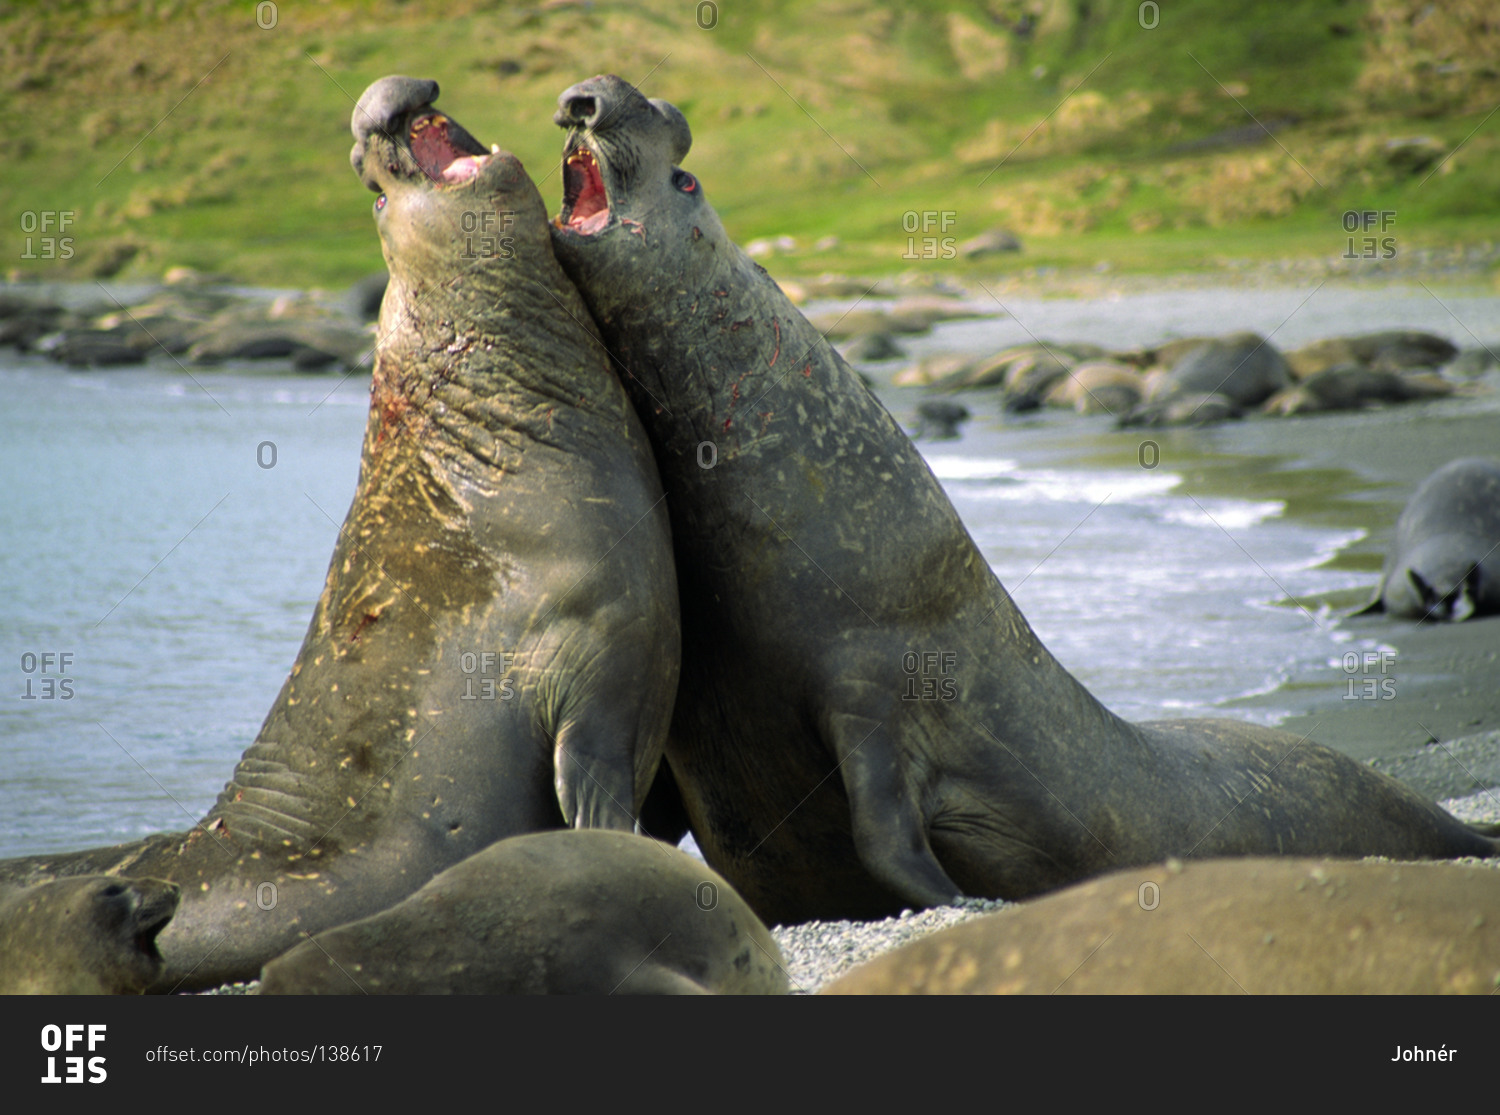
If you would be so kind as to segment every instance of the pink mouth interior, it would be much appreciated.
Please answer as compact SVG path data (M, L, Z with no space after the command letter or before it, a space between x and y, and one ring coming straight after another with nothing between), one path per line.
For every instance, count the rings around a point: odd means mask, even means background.
M440 114L432 114L412 121L410 137L410 149L419 166L433 181L450 185L463 183L475 177L489 156L466 154L454 146L449 137L448 119Z
M565 196L572 199L569 209L568 227L586 235L598 232L608 224L610 216L607 197L600 169L592 153L585 148L580 148L566 159L564 167L564 180Z

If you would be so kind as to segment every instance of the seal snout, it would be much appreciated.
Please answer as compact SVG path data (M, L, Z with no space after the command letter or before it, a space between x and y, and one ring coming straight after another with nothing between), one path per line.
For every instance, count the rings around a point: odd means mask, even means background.
M356 141L350 155L352 166L368 188L377 193L384 192L391 176L414 178L417 172L440 186L461 185L477 177L489 157L501 153L498 146L486 148L452 118L432 107L440 92L437 82L398 75L379 79L363 93L351 116L350 129Z

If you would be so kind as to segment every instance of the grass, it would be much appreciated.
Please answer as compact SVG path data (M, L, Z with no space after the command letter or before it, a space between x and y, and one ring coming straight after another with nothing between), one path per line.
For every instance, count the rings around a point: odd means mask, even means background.
M555 208L560 134L550 120L558 91L589 73L616 71L682 107L697 134L688 162L737 239L791 234L804 250L770 261L779 276L838 270L871 275L919 267L989 275L1098 265L1139 274L1223 268L1224 262L1333 257L1344 249L1340 218L1346 209L1395 210L1402 249L1494 241L1500 178L1500 90L1488 25L1467 25L1457 0L1413 26L1394 1L1172 2L1145 28L1140 4L1104 0L902 4L855 0L808 6L769 0L723 0L711 7L668 1L453 5L442 20L395 0L275 4L275 27L260 28L272 9L243 4L74 2L0 7L11 126L0 140L0 205L12 218L0 234L0 258L17 275L154 277L178 263L270 286L341 285L382 265L364 192L347 167L351 103L371 80L392 72L438 78L444 106L478 136L516 151ZM25 214L71 212L71 259L26 259ZM998 224L1019 233L1025 253L971 264L940 258L956 243ZM930 248L938 258L911 260L905 225L927 213L953 215ZM1234 147L1203 142L1260 120L1276 135ZM1446 162L1392 151L1390 139L1429 136ZM832 235L839 247L812 253L811 242Z

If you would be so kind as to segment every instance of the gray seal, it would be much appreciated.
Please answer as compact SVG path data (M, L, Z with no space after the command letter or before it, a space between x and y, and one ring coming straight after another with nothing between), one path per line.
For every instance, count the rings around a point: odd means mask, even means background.
M317 935L265 966L260 994L786 994L789 983L775 939L727 883L693 856L646 837L597 830L540 833L503 840L435 877L419 891L389 910Z
M82 873L150 875L182 885L183 908L160 937L164 986L202 987L256 976L262 965L308 933L387 909L445 869L503 837L558 826L632 828L660 758L677 678L679 634L667 515L648 443L578 298L552 255L545 205L515 156L484 148L432 104L439 90L434 82L392 76L369 87L352 116L354 170L378 195L373 215L392 278L384 300L358 486L301 651L265 722L211 811L195 829L112 848L6 862L0 877L22 881Z
M887 411L764 272L730 241L696 177L679 166L692 140L681 112L605 75L564 91L555 120L565 128L562 211L553 224L556 253L589 305L649 434L668 495L683 623L683 674L666 754L701 850L768 923L892 914L904 906L941 904L960 893L1015 899L1123 865L1182 855L1276 853L1437 857L1496 854L1497 845L1394 781L1340 754L1279 731L1224 720L1129 724L1107 711L1041 644L992 571L927 465Z
M1462 621L1473 616L1500 612L1500 461L1477 457L1453 460L1427 477L1412 494L1397 520L1394 536L1373 601L1358 613L1382 612L1406 618Z
M53 880L28 887L8 888L0 895L0 994L140 994L160 977L164 965L156 939L177 910L181 891L175 884L156 879L127 879L88 875Z

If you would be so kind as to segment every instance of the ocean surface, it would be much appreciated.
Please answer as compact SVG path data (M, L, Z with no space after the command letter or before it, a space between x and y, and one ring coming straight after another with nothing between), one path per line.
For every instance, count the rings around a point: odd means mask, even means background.
M135 370L69 372L44 359L0 352L6 423L0 453L0 857L117 842L190 824L206 811L260 725L297 653L355 486L369 378L300 375L241 367L186 373L171 362ZM1057 413L1022 422L981 406L959 441L919 443L980 547L1048 648L1108 706L1130 719L1210 715L1238 696L1273 693L1289 677L1364 646L1317 597L1368 592L1376 574L1324 563L1366 534L1349 516L1297 512L1359 497L1339 476L1297 479L1284 462L1239 459L1177 432L1112 431L1107 421ZM1087 340L1090 323L1123 345L1201 329L1274 328L1301 296L1288 294L1228 321L1204 304L1141 326L1139 312L1101 323L1078 303L1066 321L1050 303L1029 309L1039 324L1009 318L944 326L914 347L996 348L1033 330L1061 340ZM897 418L908 423L918 393L881 391ZM1268 724L1279 719L1273 704L1245 714ZM1274 497L1279 485L1304 493L1296 501ZM1380 327L1343 317L1344 332ZM1338 332L1324 321L1314 336Z

